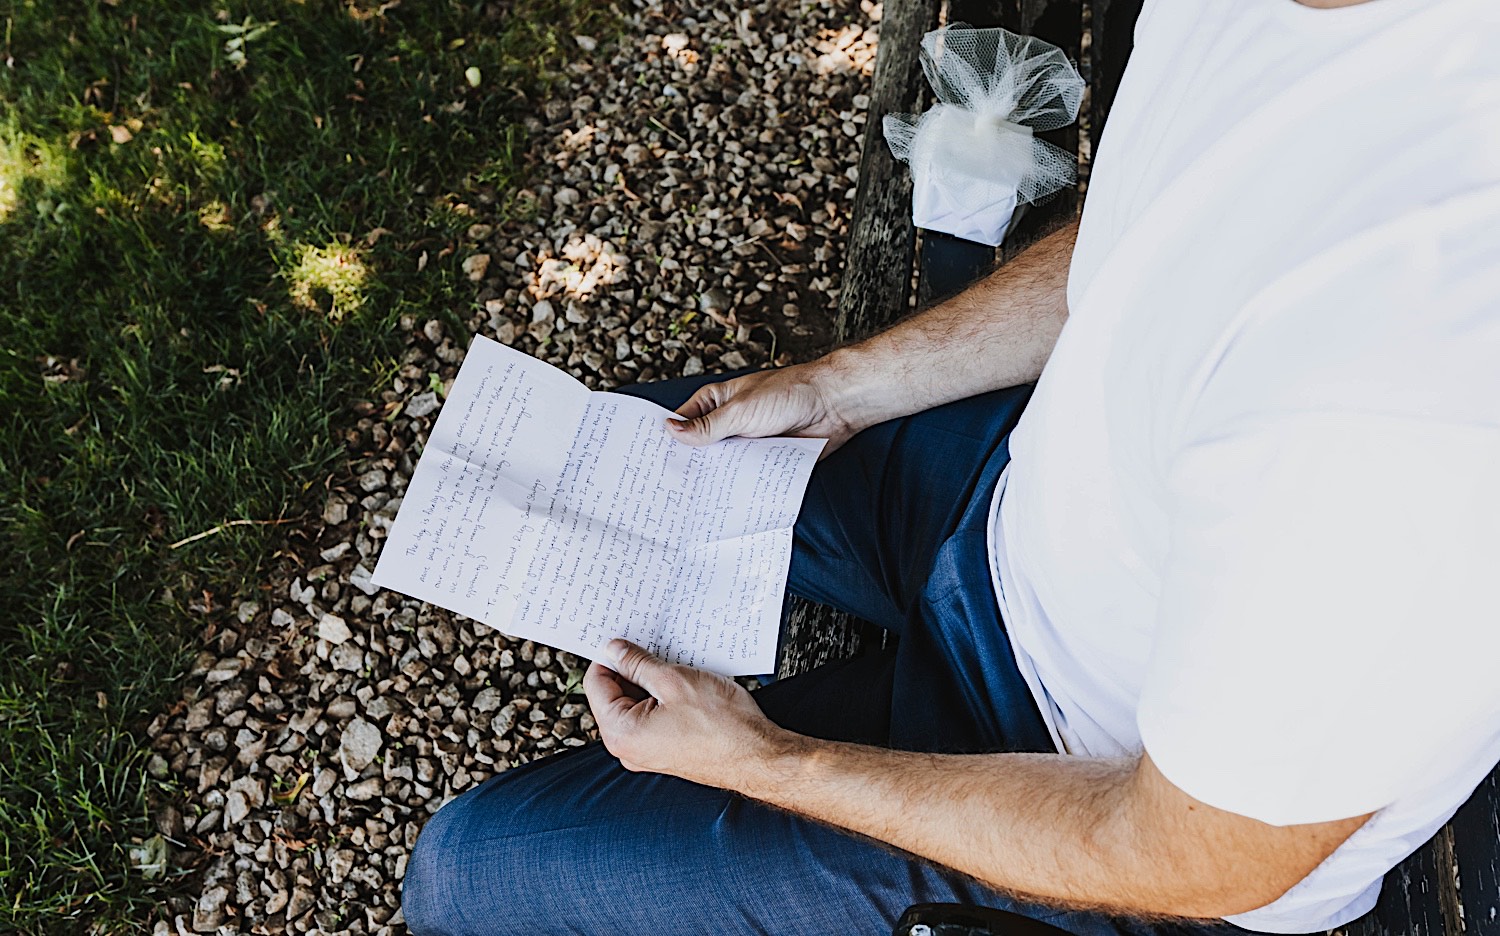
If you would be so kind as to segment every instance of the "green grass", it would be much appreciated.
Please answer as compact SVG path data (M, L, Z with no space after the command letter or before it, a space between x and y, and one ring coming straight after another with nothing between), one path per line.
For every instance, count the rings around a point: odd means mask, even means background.
M256 590L284 528L238 526L174 550L170 544L229 520L293 519L318 508L316 488L342 459L338 433L351 400L377 392L403 346L400 317L463 319L474 292L446 247L470 222L470 206L502 205L525 169L518 121L579 34L610 30L601 6L584 0L516 0L509 2L258 0L219 5L177 0L17 0L0 6L0 611L0 932L129 932L144 928L172 881L148 881L126 860L129 846L150 836L144 725L178 694L208 592L219 609Z

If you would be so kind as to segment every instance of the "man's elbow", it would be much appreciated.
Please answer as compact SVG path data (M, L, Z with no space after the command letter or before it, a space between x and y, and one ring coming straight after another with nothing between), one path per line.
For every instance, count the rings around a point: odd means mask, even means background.
M1164 895L1158 912L1168 916L1192 919L1219 919L1256 910L1275 902L1299 882L1301 878L1271 881L1259 873L1252 871L1243 875L1234 874L1173 889L1173 893Z
M1147 755L1140 762L1134 778L1131 815L1139 835L1137 842L1148 842L1157 853L1154 865L1162 913L1192 918L1215 919L1250 912L1276 902L1312 872L1369 818L1368 814L1347 819L1301 825L1275 826L1207 805L1169 783Z
M1249 912L1275 903L1316 869L1342 842L1369 818L1364 816L1345 820L1306 826L1272 827L1256 823L1258 835L1245 835L1243 827L1230 834L1210 835L1181 843L1190 847L1176 850L1175 858L1167 862L1161 879L1170 881L1163 912L1191 918L1216 919Z

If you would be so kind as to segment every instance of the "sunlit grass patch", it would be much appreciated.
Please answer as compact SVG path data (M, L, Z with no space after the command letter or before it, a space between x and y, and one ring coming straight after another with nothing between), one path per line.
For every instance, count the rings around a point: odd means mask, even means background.
M321 247L302 245L296 249L296 262L285 274L289 284L289 294L294 304L303 309L324 311L331 321L338 322L362 307L365 301L367 283L371 273L359 250L347 244L333 242Z
M20 209L24 201L33 203L43 214L55 214L66 211L65 203L59 196L64 187L68 172L66 150L60 145L30 138L11 127L0 126L0 223L5 222Z
M229 207L222 201L215 199L199 207L197 211L197 216L199 224L212 233L221 234L227 233L233 230L232 218Z
M221 17L217 7L178 0L87 4L18 0L0 18L0 411L0 688L0 933L150 933L185 871L174 864L148 878L138 859L157 836L148 803L169 791L143 770L144 725L181 692L186 654L241 596L257 594L287 526L232 524L317 516L319 483L342 466L341 421L351 401L387 384L403 352L402 316L459 318L475 301L460 251L446 250L473 221L459 206L510 204L527 171L517 109L541 97L574 33L608 36L608 7L585 0L391 4L375 0L244 0Z
M21 167L17 146L0 136L0 222L4 221L17 207L19 200L19 189L21 178Z

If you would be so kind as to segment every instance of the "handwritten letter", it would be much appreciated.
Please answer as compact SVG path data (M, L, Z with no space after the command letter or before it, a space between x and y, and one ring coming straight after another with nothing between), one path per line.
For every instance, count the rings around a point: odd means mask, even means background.
M670 412L640 398L592 391L555 368L482 337L475 340L424 451L374 573L375 582L474 618L506 632L592 658L610 637L624 636L669 659L732 676L772 671L795 518L822 439L733 439L697 449L673 440L663 425Z

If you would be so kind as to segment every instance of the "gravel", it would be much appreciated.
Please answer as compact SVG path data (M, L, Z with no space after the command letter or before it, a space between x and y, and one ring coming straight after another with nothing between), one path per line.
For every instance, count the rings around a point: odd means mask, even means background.
M154 719L148 772L170 791L152 805L156 821L189 885L163 911L154 933L403 933L398 887L421 826L443 803L498 772L598 737L578 684L586 662L374 587L369 575L468 340L437 321L406 320L408 346L389 388L354 406L344 434L350 461L332 480L318 519L289 537L283 571L208 627L181 701ZM549 361L594 387L798 360L829 341L874 55L879 6L778 0L686 18L673 6L637 1L619 38L576 37L581 58L528 122L534 164L526 190L457 207L472 223L455 249L476 293L468 327Z

